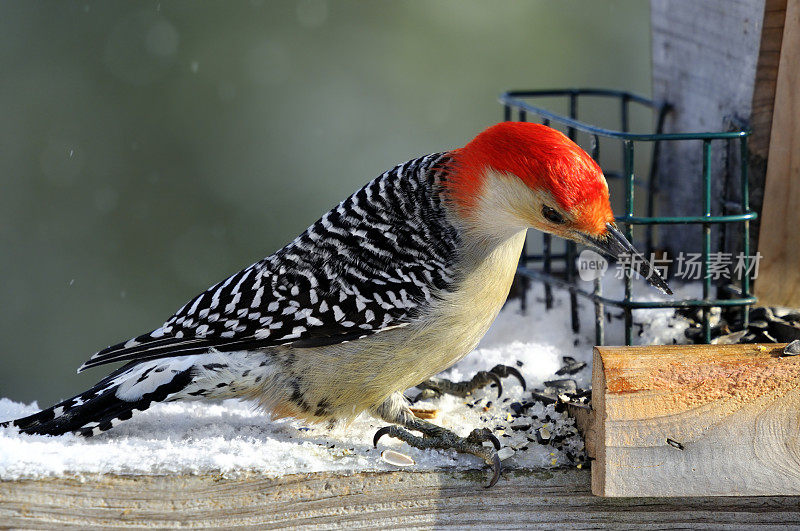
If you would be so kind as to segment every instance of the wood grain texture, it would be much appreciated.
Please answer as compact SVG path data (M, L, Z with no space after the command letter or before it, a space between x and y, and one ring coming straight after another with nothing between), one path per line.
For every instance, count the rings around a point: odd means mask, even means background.
M680 345L653 347L596 347L593 374L593 406L595 410L596 458L592 470L592 489L595 494L606 496L639 496L800 495L800 357L779 357L783 345ZM681 449L669 444L673 440Z
M800 246L798 242L798 229L800 225L800 0L788 0L786 10L775 96L775 110L772 125L759 239L759 251L763 256L758 278L755 285L756 295L762 304L800 307Z
M764 0L651 0L651 11L653 96L658 100L665 100L674 106L665 123L665 132L680 133L707 131L716 132L747 126L751 118L766 4ZM666 216L696 216L702 214L702 141L662 142L658 166L659 183L658 214ZM738 184L726 185L726 177L739 175L738 158L734 149L728 163L729 154L722 142L712 143L712 192L715 212L721 212L721 202L716 199L740 200ZM702 227L668 226L659 228L661 240L674 257L679 252L701 252ZM751 167L753 202L756 209L763 184L763 168ZM769 87L763 87L759 96L762 100ZM722 251L735 252L741 249L730 248ZM720 228L714 227L715 241Z
M329 529L342 528L462 528L469 527L512 529L636 528L653 529L667 526L699 529L718 528L722 525L741 527L761 526L779 528L796 524L800 515L800 498L728 498L616 499L595 497L590 494L588 470L508 471L493 489L482 489L483 472L421 472L363 473L347 476L328 474L311 474L272 479L256 476L232 479L199 476L100 476L0 482L0 527L48 529L59 528L224 527Z
M750 121L751 134L748 144L751 158L767 160L773 114L775 91L782 40L787 0L766 0L765 4L755 81Z

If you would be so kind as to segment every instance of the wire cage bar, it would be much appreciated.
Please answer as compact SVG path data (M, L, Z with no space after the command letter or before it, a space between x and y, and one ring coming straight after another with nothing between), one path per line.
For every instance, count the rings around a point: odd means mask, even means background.
M672 109L668 103L656 101L625 91L589 88L507 91L500 95L504 120L534 121L564 130L569 138L575 141L578 133L589 135L592 141L591 155L600 165L600 138L611 139L621 144L621 169L602 167L607 179L621 181L624 192L624 214L615 218L626 237L633 242L633 226L643 225L645 255L650 257L654 250L654 240L659 227L676 224L702 227L701 268L703 298L656 301L636 300L633 295L631 275L624 276L624 295L620 300L603 295L600 279L595 280L591 291L583 288L576 282L577 268L576 264L577 248L575 242L567 242L564 252L554 254L552 236L542 234L542 253L530 254L526 243L517 269L526 287L529 280L544 282L545 290L544 306L548 309L553 305L553 287L569 291L572 330L579 331L578 298L589 299L595 306L595 344L605 344L605 312L609 306L623 310L625 345L633 343L633 310L668 308L698 309L702 314L702 340L707 343L711 340L710 308L739 308L746 328L750 308L757 301L751 292L750 234L749 222L758 216L749 206L747 143L749 131L742 129L720 132L680 133L663 133L666 115ZM659 190L658 175L658 161L663 142L700 140L702 152L702 190L698 190L698 196L702 196L702 214L697 216L656 216L656 201ZM744 262L744 270L739 287L719 284L715 294L709 268L712 251L712 225L735 224L740 228L737 233ZM729 147L738 143L740 200L735 203L726 200L722 215L714 215L712 211L712 141L724 141ZM587 97L617 100L619 107L619 130L607 129L580 120L579 103ZM649 111L655 124L653 133L634 133L630 131L631 105L638 105ZM652 144L649 166L644 179L637 176L634 168L636 144ZM543 106L534 105L532 101L543 98L565 100L568 115L559 114ZM637 188L645 192L644 215L636 215L635 200ZM521 304L523 311L528 309L527 290L523 289Z

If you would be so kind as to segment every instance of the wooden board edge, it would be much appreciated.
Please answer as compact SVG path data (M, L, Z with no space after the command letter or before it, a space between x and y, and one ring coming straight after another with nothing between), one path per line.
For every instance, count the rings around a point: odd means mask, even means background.
M594 414L593 430L587 433L587 437L591 437L591 442L585 444L592 447L594 455L594 460L591 467L591 489L593 494L597 496L606 496L605 481L606 462L605 433L605 393L606 383L603 359L603 347L594 347L593 352L592 381L592 407Z
M755 294L761 305L800 306L800 274L796 265L798 253L793 240L798 217L793 201L798 194L797 173L797 152L800 147L800 131L798 127L796 114L800 104L797 88L797 79L800 75L797 63L800 59L800 0L787 0L774 101L774 113L771 127L764 193L764 202L761 214L758 250L761 254L760 274L754 283Z

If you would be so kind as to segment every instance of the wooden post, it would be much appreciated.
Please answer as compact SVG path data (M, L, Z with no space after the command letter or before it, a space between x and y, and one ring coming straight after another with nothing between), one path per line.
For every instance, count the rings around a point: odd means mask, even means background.
M749 145L749 166L751 207L758 212L761 208L777 70L786 0L651 0L653 71L653 96L674 105L665 122L665 132L712 132L749 128L753 133ZM659 190L658 214L669 216L701 215L702 152L701 142L664 142L658 164ZM736 203L740 201L738 145L726 150L725 142L713 142L712 147L713 211L721 214L725 202ZM675 256L677 252L700 252L702 230L689 231L683 226L660 228L661 245ZM754 251L757 245L758 222L751 222L751 247ZM743 249L727 243L722 251L737 253ZM721 228L714 227L715 242ZM739 226L731 225L727 230L739 230ZM728 236L727 242L739 240Z
M594 449L595 459L592 465L592 493L603 496L689 496L800 495L800 356L781 357L783 345L684 345L649 347L595 347L593 377L594 440L586 446Z
M761 304L800 307L800 193L800 0L789 0L786 6L785 18L775 94L775 111L772 123L766 179L766 184L759 241L759 251L763 256L759 277L756 281L756 294Z

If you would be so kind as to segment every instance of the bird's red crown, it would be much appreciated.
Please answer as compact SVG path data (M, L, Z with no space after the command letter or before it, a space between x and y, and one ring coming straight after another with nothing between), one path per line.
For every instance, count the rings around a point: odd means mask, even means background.
M454 154L456 178L450 188L453 196L460 207L469 208L475 205L488 171L515 175L533 190L544 190L550 193L565 211L574 212L588 233L598 233L605 230L605 222L614 221L610 206L608 187L600 167L585 151L561 132L543 125L525 122L502 122L487 129Z

